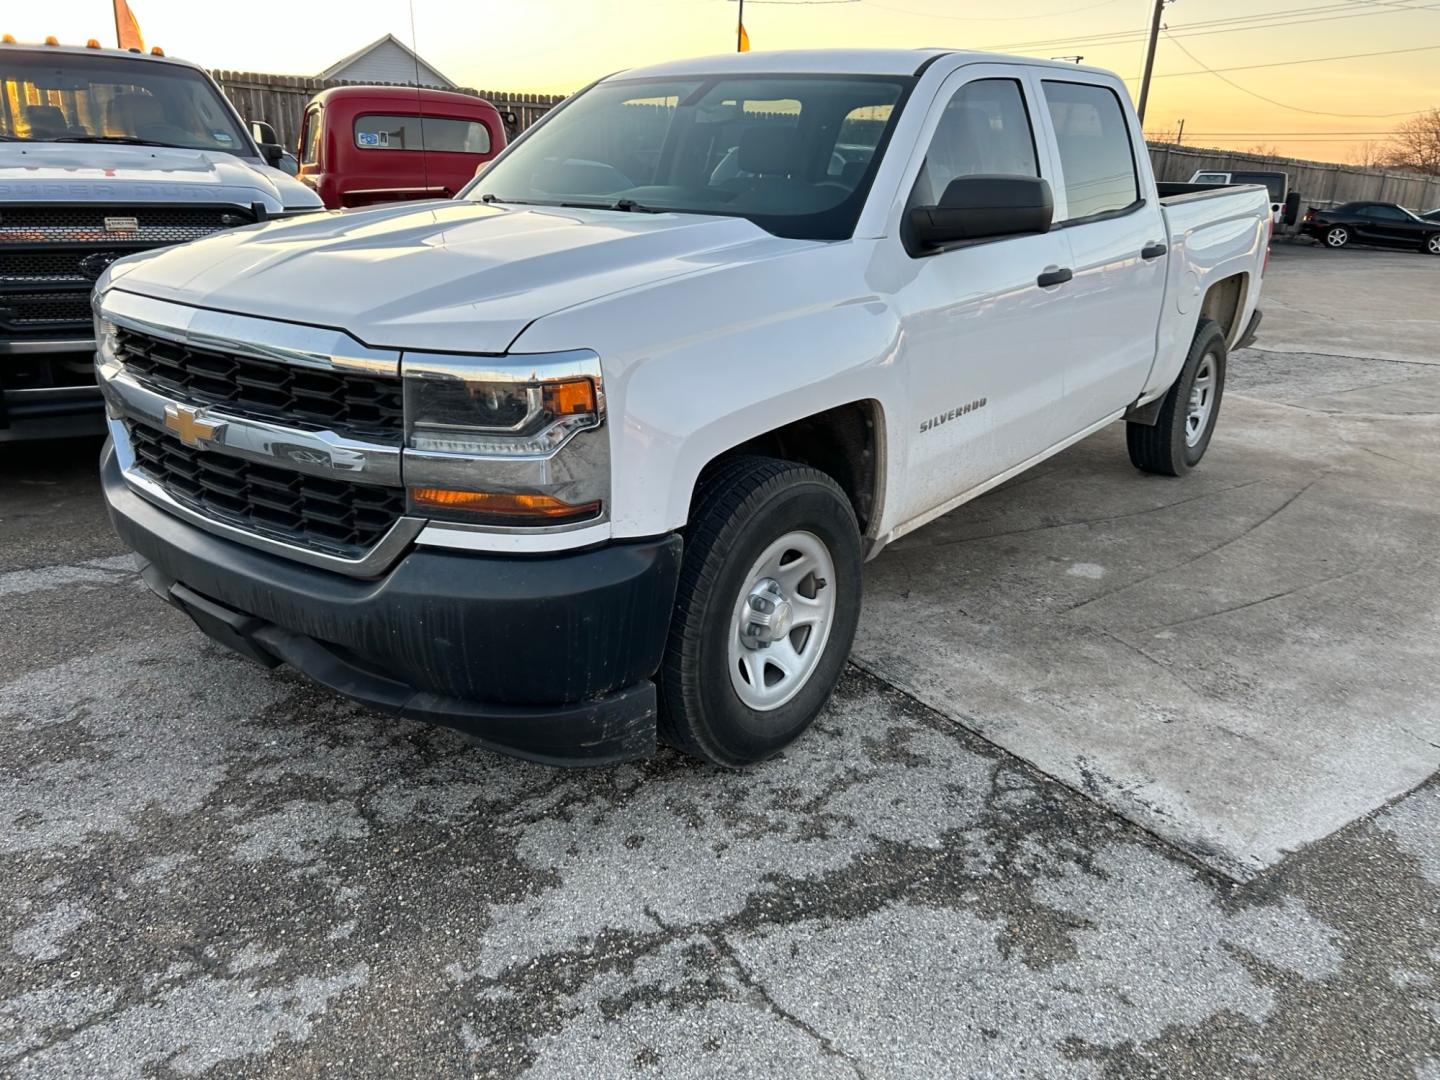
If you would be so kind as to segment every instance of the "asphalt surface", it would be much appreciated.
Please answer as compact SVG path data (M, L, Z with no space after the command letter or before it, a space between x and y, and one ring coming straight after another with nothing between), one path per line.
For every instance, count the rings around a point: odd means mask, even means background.
M815 730L779 759L743 773L717 772L666 752L643 764L590 772L558 772L497 757L448 732L374 716L285 672L266 673L210 644L144 590L103 519L90 445L0 449L0 1076L12 1077L267 1076L592 1076L1339 1077L1440 1079L1440 782L1433 780L1239 879L1090 789L1002 750L988 706L940 712L876 676L853 669ZM1314 359L1255 356L1243 402L1319 392L1318 379L1354 380ZM1412 672L1414 723L1435 721L1435 671ZM1044 588L1017 571L1007 581L1017 611L1044 605ZM1384 700L1357 694L1351 705L1364 721L1387 722ZM967 608L962 546L954 557L956 612ZM1066 453L1080 463L1106 447L1102 436ZM939 522L994 511L984 500Z

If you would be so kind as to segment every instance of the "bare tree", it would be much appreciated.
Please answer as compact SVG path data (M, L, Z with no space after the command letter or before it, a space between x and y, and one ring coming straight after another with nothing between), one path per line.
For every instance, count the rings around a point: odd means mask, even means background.
M1348 156L1347 163L1368 169L1382 168L1391 165L1393 155L1387 147L1373 141L1368 141L1355 147Z
M1408 169L1430 175L1440 175L1440 106L1415 116L1398 125L1387 148L1389 163L1395 167Z

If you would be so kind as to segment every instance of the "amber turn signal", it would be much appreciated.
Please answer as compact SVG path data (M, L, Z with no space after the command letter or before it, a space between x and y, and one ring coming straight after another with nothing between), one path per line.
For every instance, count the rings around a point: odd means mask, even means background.
M437 511L443 514L460 514L472 519L483 519L498 524L519 525L525 524L552 525L584 520L596 516L601 508L600 500L579 504L569 504L546 494L525 494L478 492L428 487L409 489L411 506L417 509Z
M569 381L548 383L544 385L544 403L547 410L556 417L598 413L598 408L594 383L588 377Z

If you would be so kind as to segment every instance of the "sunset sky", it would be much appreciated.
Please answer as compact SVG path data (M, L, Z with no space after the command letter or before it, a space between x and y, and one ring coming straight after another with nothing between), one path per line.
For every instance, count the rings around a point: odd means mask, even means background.
M1440 0L1177 0L1168 7L1156 67L1146 130L1170 132L1185 118L1185 143L1241 148L1263 145L1292 156L1347 161L1366 143L1378 143L1408 115L1440 104ZM659 60L733 50L737 3L728 0L414 0L415 40L421 56L462 85L486 89L566 92L611 71ZM988 49L1048 57L1076 54L1138 82L1152 0L762 0L746 0L746 21L754 49L854 46L941 46ZM148 42L207 66L290 74L313 74L387 31L411 41L410 6L403 0L357 0L345 3L249 0L238 7L212 0L131 0ZM33 41L52 33L71 43L93 36L114 44L110 0L51 0L32 4L7 3L0 30ZM1216 68L1242 90L1201 69Z

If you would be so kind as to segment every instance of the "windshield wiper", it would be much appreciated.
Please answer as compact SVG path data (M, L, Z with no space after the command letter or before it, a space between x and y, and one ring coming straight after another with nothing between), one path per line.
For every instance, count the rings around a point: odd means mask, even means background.
M671 212L666 210L649 207L627 198L622 198L612 202L588 202L525 200L505 198L486 192L479 197L479 201L486 204L500 203L510 205L606 210L626 212L657 214Z
M628 198L622 198L610 203L592 202L563 202L556 205L567 208L594 209L638 213L658 214L668 212L664 210L646 206Z
M177 144L145 139L129 136L70 135L42 140L47 142L70 143L87 143L152 146L172 148L188 148Z

